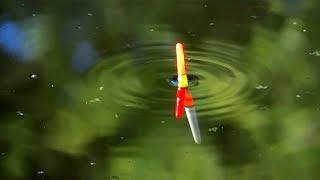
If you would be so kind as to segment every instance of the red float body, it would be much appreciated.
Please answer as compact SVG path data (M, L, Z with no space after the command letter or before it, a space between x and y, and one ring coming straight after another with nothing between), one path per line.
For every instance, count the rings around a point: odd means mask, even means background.
M187 89L185 88L178 88L176 96L176 108L175 115L177 119L181 119L183 117L184 109L184 103Z

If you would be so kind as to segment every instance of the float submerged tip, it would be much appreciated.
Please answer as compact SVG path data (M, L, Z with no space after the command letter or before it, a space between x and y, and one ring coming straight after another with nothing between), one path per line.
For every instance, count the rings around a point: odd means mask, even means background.
M194 141L198 144L202 143L201 142L201 136L196 113L195 107L185 107L185 110L189 124L190 126Z

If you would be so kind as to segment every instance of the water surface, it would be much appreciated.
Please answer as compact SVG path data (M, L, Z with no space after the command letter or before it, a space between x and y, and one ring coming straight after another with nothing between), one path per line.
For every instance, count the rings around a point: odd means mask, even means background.
M319 79L320 45L318 20L320 16L318 12L319 2L314 0L302 1L268 0L218 1L195 0L181 1L168 0L154 1L125 0L121 1L42 1L32 0L6 1L0 1L0 167L0 179L110 179L114 180L185 179L317 179L320 175L318 169L320 164L319 149L320 108ZM186 118L181 121L174 120L176 87L175 46L176 42L184 42L191 82L190 90L195 100L202 140L202 145L195 144Z

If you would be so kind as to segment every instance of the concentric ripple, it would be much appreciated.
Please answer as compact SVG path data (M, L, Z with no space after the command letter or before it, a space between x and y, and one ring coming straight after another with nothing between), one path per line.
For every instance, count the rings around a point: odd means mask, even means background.
M98 86L102 86L106 88L99 95L104 99L108 99L108 103L113 104L117 104L125 108L130 108L130 112L141 109L159 115L171 115L171 108L175 99L175 90L167 84L167 79L168 75L173 74L175 69L175 60L174 62L175 54L173 46L166 44L147 44L119 55L105 58L102 63L93 69L90 75L90 81L96 81Z
M171 116L173 113L173 108L175 104L175 94L176 88L168 83L168 78L172 77L176 74L174 44L146 44L117 56L107 57L91 73L91 81L96 81L98 86L106 87L99 95L109 103L115 103L123 107L131 108L131 111L145 110L157 116ZM190 87L191 92L195 98L197 111L200 116L208 116L222 118L232 117L238 114L250 110L251 106L248 100L252 89L250 85L250 76L246 70L246 66L244 61L241 57L242 49L241 47L220 42L213 41L196 45L198 46L186 44L186 50L188 62L188 72L197 78L198 84Z
M251 107L250 103L248 99L251 93L250 77L252 77L246 70L246 62L241 58L242 48L238 46L217 42L212 42L204 44L196 49L188 52L188 57L192 59L189 61L190 73L196 74L200 77L199 81L200 85L190 89L196 98L196 102L199 115L213 116L221 118L227 118L249 111Z

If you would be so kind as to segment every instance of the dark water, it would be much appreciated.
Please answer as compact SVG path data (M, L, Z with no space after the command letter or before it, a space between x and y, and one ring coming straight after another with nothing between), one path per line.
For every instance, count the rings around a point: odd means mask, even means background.
M91 0L48 1L32 0L1 0L0 5L0 180L23 179L127 180L174 179L180 180L245 179L318 179L320 162L320 118L320 78L319 0L277 0L273 1L261 0L222 1L196 0L181 1L171 0L154 1L132 0ZM174 119L175 93L175 45L178 41L185 44L188 68L192 82L190 89L195 99L202 139L202 145L194 144L186 118L179 122Z

